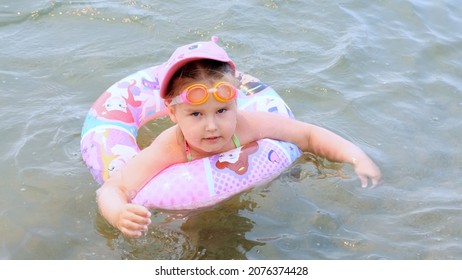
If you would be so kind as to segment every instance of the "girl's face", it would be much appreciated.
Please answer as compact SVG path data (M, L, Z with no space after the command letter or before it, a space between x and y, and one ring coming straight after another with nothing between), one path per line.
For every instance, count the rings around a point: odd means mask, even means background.
M232 137L235 132L237 115L237 106L235 98L228 102L220 102L210 95L206 102L199 105L194 105L182 103L169 107L170 117L178 125L182 132L192 151L197 152L205 156L225 151L231 149ZM207 86L212 87L210 83L205 83ZM189 85L185 85L185 88Z

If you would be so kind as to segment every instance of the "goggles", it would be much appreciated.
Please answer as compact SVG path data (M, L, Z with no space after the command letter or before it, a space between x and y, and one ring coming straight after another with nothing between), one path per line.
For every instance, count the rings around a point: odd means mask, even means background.
M237 94L237 90L234 86L229 83L225 82L217 82L212 88L208 88L205 84L194 84L188 87L179 95L173 98L170 105L174 105L184 103L194 105L199 105L205 103L208 99L211 93L217 101L225 103L230 101L236 98Z

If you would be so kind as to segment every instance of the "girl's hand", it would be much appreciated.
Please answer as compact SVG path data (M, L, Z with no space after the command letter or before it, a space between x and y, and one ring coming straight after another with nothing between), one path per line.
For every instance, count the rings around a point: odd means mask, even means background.
M373 161L368 157L364 157L360 159L353 158L352 161L354 165L354 169L360 180L362 188L367 188L369 184L368 181L371 180L371 188L376 187L381 181L381 171Z
M132 237L138 237L142 235L144 231L148 230L148 226L151 222L151 218L150 220L151 213L146 207L139 205L129 203L125 204L121 212L117 223L117 227L125 236Z

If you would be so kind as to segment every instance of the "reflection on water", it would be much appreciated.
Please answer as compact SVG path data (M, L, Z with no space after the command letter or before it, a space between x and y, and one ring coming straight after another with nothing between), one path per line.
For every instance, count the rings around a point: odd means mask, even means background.
M245 234L252 229L254 222L238 214L242 211L251 211L255 204L249 201L241 201L236 197L215 207L191 212L178 212L164 213L154 211L152 218L153 222L144 236L140 238L125 238L104 221L102 217L98 215L99 225L98 230L108 241L109 246L120 253L122 259L246 259L246 253L251 249L264 243L245 239Z
M462 153L461 133L462 129L462 8L457 0L433 1L305 1L301 3L289 1L223 1L212 6L207 3L166 1L50 1L7 0L0 3L0 32L2 39L0 54L0 126L2 131L0 181L0 259L462 259L461 185ZM163 62L177 45L208 38L217 34L241 71L254 75L275 88L291 108L297 118L326 127L357 143L377 161L384 174L384 184L372 190L361 189L350 165L330 163L307 155L273 182L246 192L212 208L190 213L170 213L153 211L154 222L145 236L137 240L124 238L99 216L95 199L96 185L81 159L79 146L82 123L91 105L108 87L129 74ZM142 129L140 146L145 146L170 122L158 121Z

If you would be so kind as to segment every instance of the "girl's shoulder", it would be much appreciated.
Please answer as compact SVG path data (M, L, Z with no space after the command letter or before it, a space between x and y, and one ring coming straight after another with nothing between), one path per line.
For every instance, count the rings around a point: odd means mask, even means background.
M167 150L170 158L175 158L175 161L182 159L184 156L184 139L177 125L175 125L167 129L162 132L156 137L148 148L152 150L155 153L165 153Z
M256 111L241 111L238 116L238 123L236 131L237 131L239 139L242 139L242 142L247 143L265 138L267 138L289 142L293 143L301 137L305 137L310 131L308 123L298 121L287 116L275 113Z
M285 124L289 124L294 121L289 117L274 113L259 111L244 111L240 110L238 114L238 125L242 125L242 127L249 129L253 129L258 130L259 128L264 130L274 128L280 125Z
M236 133L242 144L248 143L265 138L270 134L269 131L276 128L282 123L278 122L279 118L277 114L265 112L257 111L239 111L237 121Z

